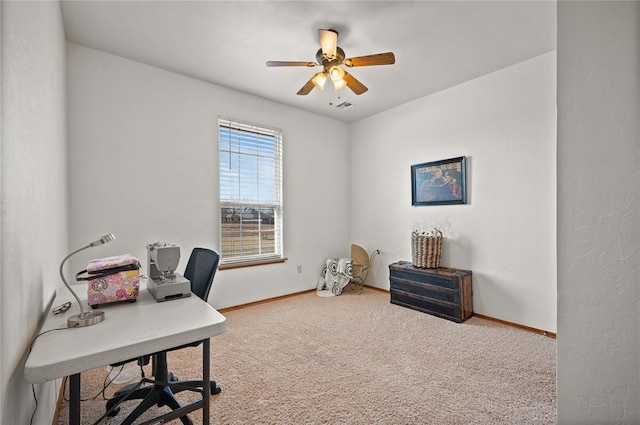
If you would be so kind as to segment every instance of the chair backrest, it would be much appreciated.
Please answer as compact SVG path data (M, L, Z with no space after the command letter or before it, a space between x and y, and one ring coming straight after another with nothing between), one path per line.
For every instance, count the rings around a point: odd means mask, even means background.
M184 275L191 283L191 291L206 302L207 302L209 294L215 274L217 270L220 257L218 253L212 250L204 248L194 248L188 261Z
M363 271L367 269L370 265L370 261L369 256L366 250L360 246L356 244L351 244L351 259L355 262L356 266L353 271L355 275L359 275Z

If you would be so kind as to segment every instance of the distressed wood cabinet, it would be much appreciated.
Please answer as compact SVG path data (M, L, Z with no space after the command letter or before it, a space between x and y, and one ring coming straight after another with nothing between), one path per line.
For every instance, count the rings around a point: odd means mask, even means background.
M460 323L465 321L473 315L472 291L472 272L468 270L462 270L451 268L424 269L415 267L410 262L402 261L389 265L390 273L390 285L391 303L414 309Z

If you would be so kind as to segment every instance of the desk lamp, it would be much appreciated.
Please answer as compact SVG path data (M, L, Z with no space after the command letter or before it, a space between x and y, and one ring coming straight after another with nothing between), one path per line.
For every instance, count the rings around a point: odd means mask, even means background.
M81 310L80 314L73 315L68 318L67 323L67 327L81 327L94 325L103 321L105 316L104 312L95 310L86 311L86 303L82 303L80 299L67 282L63 273L63 267L65 262L72 256L77 253L86 249L98 246L116 239L113 234L108 234L93 242L83 247L72 252L63 259L59 270L62 281L75 298L79 305Z

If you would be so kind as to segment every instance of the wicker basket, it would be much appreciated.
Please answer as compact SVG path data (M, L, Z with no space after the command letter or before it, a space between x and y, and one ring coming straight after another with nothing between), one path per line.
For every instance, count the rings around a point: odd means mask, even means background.
M422 268L438 268L441 261L443 236L441 231L434 229L436 234L432 235L419 234L415 232L412 232L411 240L412 256L412 262L415 267Z

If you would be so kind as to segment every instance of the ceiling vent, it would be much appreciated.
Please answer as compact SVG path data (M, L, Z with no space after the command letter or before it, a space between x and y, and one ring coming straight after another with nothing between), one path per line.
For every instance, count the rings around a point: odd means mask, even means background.
M336 104L336 108L343 110L345 110L350 108L354 105L353 104L346 101L341 103L337 105Z

